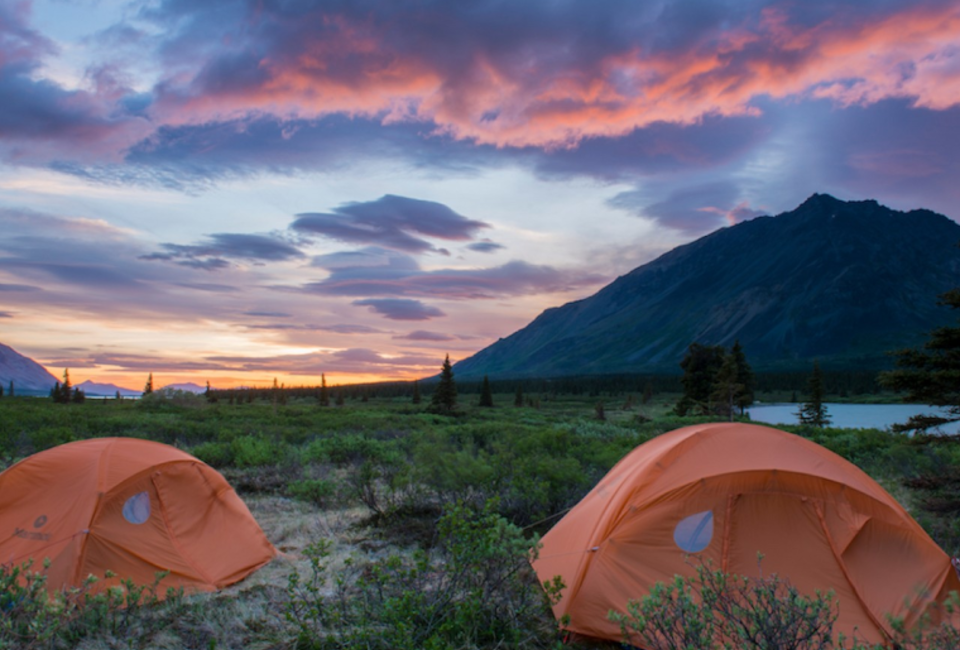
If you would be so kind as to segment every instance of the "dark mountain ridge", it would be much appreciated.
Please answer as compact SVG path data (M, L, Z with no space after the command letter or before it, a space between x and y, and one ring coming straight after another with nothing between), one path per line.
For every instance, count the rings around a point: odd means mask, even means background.
M728 345L739 339L756 370L805 370L815 357L828 369L889 367L888 351L918 344L931 328L952 321L953 315L936 301L939 294L960 284L960 225L930 210L894 211L871 200L846 202L817 193L794 210L775 217L761 217L717 231L675 249L621 277L588 298L546 310L528 326L455 365L456 376L539 377L587 374L679 372L679 362L691 342Z
M13 382L15 393L22 394L45 394L56 384L57 378L36 362L5 345L0 344L0 384L5 392L9 390L10 383Z

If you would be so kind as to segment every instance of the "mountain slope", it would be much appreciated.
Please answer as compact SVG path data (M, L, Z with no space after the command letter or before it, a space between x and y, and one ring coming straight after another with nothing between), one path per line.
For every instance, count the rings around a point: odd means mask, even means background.
M759 370L808 369L810 360L817 357L824 366L836 368L878 368L890 365L886 351L920 343L929 329L952 320L952 314L937 304L937 295L960 284L960 225L928 210L894 211L871 201L846 202L817 193L793 211L774 217L762 217L720 230L671 251L621 277L591 297L543 312L528 326L455 365L457 377L551 376L611 373L679 372L678 364L690 342L730 345L739 339L752 365Z
M13 381L15 393L46 393L53 387L58 379L42 366L31 359L17 352L8 346L0 344L0 383L6 393L12 380Z

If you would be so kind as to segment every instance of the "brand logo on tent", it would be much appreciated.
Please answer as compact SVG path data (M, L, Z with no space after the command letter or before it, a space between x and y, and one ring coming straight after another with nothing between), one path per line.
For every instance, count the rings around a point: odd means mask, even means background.
M37 517L33 524L34 528L39 528L43 526L47 523L48 519L46 515L41 515Z
M50 541L51 535L46 533L32 532L19 528L15 528L14 536L25 539L36 541Z

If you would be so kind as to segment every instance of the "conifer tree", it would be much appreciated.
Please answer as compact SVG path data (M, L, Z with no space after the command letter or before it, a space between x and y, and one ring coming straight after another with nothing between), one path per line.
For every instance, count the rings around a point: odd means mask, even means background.
M484 407L492 407L494 406L492 393L489 381L488 376L484 374L480 395L479 406Z
M61 400L60 393L61 395L61 388L59 380L56 381L54 386L51 390L50 395L51 398L54 403L59 403Z
M2 398L4 393L4 390L2 385L0 385L0 398Z
M81 404L85 402L85 392L78 388L74 388L71 398L70 398L73 403Z
M711 402L716 413L733 422L735 408L738 404L744 388L742 384L738 383L738 368L734 354L724 354L723 361L714 378L711 396Z
M329 391L325 377L325 374L321 374L321 382L320 395L319 402L321 406L329 406L330 402Z
M684 394L676 405L674 411L678 416L685 416L692 412L696 414L705 414L709 412L709 404L715 377L723 362L724 350L722 346L707 346L697 343L692 343L680 365L684 372L682 379Z
M754 403L755 376L748 362L745 354L739 340L736 340L732 348L730 353L734 360L736 367L736 382L742 386L741 393L737 400L737 406L740 410L740 415L744 414L746 408Z
M452 410L456 407L457 399L457 391L454 380L454 376L448 354L446 356L442 368L439 382L432 396L431 406L438 409L446 411Z
M960 326L945 326L933 330L921 349L908 349L897 352L896 369L880 373L879 382L885 387L904 393L904 401L943 407L947 410L945 414L922 414L911 417L906 423L893 425L892 429L896 431L924 431L960 420ZM940 295L940 304L960 311L960 287Z
M413 383L413 387L412 404L420 404L422 400L421 394L419 386L419 382L415 380Z
M65 369L59 397L59 403L67 404L70 403L72 396L72 387L68 369Z
M15 390L14 381L11 379L9 383L8 389L8 393L10 397L14 397L15 395Z
M823 427L831 423L827 408L823 402L824 390L822 374L817 360L814 360L812 373L808 381L808 393L807 400L802 404L798 413L798 417L801 424L807 424L819 427Z
M522 385L518 384L514 400L514 407L523 407L524 398L522 389Z
M143 391L143 396L151 394L154 390L154 384L153 380L152 373L149 373L148 378Z
M343 406L345 403L345 398L344 393L342 389L338 389L336 394L335 401L335 406Z

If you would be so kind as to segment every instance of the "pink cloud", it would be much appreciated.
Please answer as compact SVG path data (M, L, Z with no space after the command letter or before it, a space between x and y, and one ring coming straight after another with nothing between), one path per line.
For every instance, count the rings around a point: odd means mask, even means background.
M264 112L284 118L314 118L334 114L378 117L382 122L419 121L434 124L437 133L495 146L567 147L591 137L623 135L658 122L693 124L710 115L756 115L758 98L826 97L842 105L874 103L887 98L911 98L916 106L942 110L960 103L960 54L955 46L960 36L960 7L954 3L927 6L905 6L888 14L855 16L841 7L828 19L808 25L776 6L719 25L671 47L656 49L643 42L613 44L589 62L566 57L556 43L537 43L533 33L527 48L498 52L496 45L472 38L463 24L465 45L454 45L446 40L416 44L411 40L423 33L424 24L412 24L408 42L402 34L404 25L390 25L366 15L309 13L298 22L279 23L279 18L260 15L272 49L255 61L255 73L241 78L233 67L213 60L186 82L169 82L161 88L157 114L169 123L196 123ZM426 19L416 14L410 22Z

